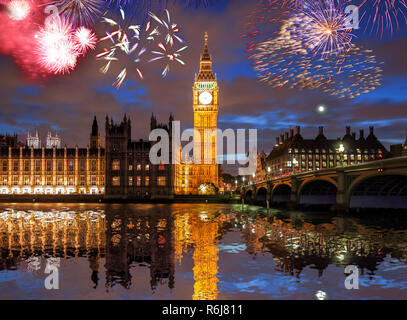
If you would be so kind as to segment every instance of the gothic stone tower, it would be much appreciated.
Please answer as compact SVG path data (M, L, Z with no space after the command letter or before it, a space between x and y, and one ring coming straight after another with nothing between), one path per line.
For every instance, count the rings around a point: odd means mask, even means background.
M95 115L93 122L90 138L90 148L93 149L97 149L99 146L100 148L100 136L97 120Z
M212 59L208 49L208 36L205 32L205 39L204 50L200 60L200 67L199 74L195 76L195 80L193 88L193 97L194 127L195 131L194 138L194 166L193 170L194 174L194 186L197 190L202 183L212 183L218 187L218 166L216 163L216 157L217 153L216 146L217 121L218 109L218 100L219 90L215 75L212 70ZM201 150L197 154L195 150Z
M114 124L112 119L109 119L106 115L105 128L106 167L105 172L105 198L126 197L128 192L128 185L127 181L128 177L127 170L129 164L128 161L128 149L131 139L131 123L125 114L123 121L118 125Z

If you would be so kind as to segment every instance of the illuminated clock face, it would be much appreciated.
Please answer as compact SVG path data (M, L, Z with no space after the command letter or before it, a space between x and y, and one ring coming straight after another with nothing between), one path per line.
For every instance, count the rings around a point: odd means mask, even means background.
M211 93L210 93L206 91L204 92L202 92L199 96L199 102L204 105L206 105L212 102L212 97Z

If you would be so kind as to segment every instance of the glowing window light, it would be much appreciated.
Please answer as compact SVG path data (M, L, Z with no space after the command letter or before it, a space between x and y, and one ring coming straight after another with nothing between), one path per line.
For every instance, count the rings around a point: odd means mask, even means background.
M53 194L53 188L51 187L46 187L45 190L45 194Z
M98 188L96 187L91 187L90 190L90 194L98 194Z
M0 188L0 193L3 194L8 194L9 192L9 191L7 187L4 187Z
M13 188L12 186L12 194L20 194L21 192L19 187L14 186Z
M44 192L43 188L41 187L35 187L34 190L34 194L43 194Z

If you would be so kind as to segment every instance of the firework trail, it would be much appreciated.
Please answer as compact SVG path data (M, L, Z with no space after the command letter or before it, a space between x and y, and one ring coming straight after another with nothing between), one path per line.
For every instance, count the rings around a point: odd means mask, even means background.
M375 33L382 38L387 30L391 35L400 28L400 24L407 25L407 0L359 0L357 3L359 8L361 17L360 20L360 24L365 32L370 28L370 32ZM348 0L349 4L354 4L355 0Z
M247 20L244 26L246 32L240 36L248 40L246 52L250 53L255 50L256 46L260 43L270 40L278 36L282 21L289 18L293 10L298 4L298 0L259 0L253 10L250 11L247 17Z
M323 91L340 98L347 98L351 99L374 90L381 85L381 82L383 75L382 63L378 62L377 58L373 55L372 50L363 49L354 45L348 50L349 51L338 57L336 64L332 66L335 68L335 74L332 78L332 82L322 87Z

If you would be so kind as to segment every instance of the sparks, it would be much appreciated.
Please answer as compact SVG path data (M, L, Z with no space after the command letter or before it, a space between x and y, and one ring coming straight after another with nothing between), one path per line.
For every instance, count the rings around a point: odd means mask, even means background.
M162 77L166 77L166 76L170 70L170 63L175 61L176 62L180 63L181 65L185 65L184 61L180 59L181 54L180 53L188 48L187 47L187 46L182 47L179 49L175 51L170 51L171 48L167 48L163 43L159 43L158 46L161 50L162 51L152 51L153 54L158 55L147 62L151 62L163 59L167 59L167 63L165 67L162 72Z
M131 25L127 27L124 27L126 20L126 16L124 10L120 7L120 22L104 16L101 21L109 26L109 31L106 32L106 36L101 38L100 41L110 41L110 47L105 47L102 52L96 55L96 59L105 61L105 63L100 70L105 75L111 67L113 62L124 65L113 84L118 89L123 85L128 73L126 65L126 62L130 56L134 55L135 59L132 61L137 64L136 71L141 80L144 77L140 67L141 59L142 55L146 52L146 48L139 46L139 43L142 31L140 25ZM148 23L144 31L148 32L150 39L154 39L154 36L157 34L155 30L150 31L150 26ZM125 57L120 60L120 54Z

